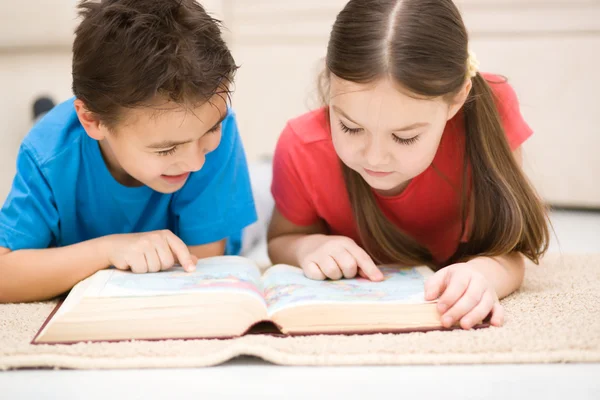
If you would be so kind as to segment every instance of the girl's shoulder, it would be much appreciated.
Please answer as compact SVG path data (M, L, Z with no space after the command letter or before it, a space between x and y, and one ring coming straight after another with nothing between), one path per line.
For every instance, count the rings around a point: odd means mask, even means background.
M504 108L510 107L509 108L518 107L518 99L515 91L509 82L508 78L501 75L490 73L482 73L483 78L485 79L494 95L499 112L502 112Z
M495 104L511 150L515 150L527 139L533 134L533 131L524 118L521 112L518 96L506 77L489 73L483 73L482 75L485 79L494 95Z
M331 138L329 126L328 109L325 107L320 108L306 113L293 119L289 120L281 136L291 136L290 140L294 140L302 144L308 144L323 141L331 141Z
M339 167L339 162L332 141L329 126L328 110L324 107L307 113L288 121L278 140L274 156L274 165L280 169L290 169L310 180L321 179L325 171L335 172Z

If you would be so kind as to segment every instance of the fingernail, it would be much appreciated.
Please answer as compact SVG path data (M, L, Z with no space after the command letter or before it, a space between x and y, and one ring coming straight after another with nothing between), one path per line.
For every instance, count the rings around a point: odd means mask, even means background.
M453 321L452 317L444 317L442 321L442 324L447 327L453 326L452 325Z
M194 272L196 270L196 266L193 264L188 264L187 270L190 272Z

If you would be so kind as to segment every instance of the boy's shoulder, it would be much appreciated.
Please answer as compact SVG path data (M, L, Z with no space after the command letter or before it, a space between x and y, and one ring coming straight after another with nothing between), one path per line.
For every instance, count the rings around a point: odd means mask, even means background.
M74 106L74 97L62 103L57 105L34 125L24 139L21 146L32 155L37 163L41 166L66 153L71 150L79 147L82 135L83 128L78 119Z

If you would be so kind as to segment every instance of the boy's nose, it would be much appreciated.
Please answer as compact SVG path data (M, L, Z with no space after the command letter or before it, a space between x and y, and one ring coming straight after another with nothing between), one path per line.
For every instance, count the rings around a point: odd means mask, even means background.
M207 152L205 148L200 146L190 152L187 158L186 163L187 168L192 172L196 172L202 168L205 162L205 155Z

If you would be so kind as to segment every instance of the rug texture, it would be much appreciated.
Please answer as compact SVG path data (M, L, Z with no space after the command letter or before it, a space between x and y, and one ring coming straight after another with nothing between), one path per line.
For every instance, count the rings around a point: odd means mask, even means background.
M313 336L288 338L263 335L252 335L232 340L138 341L111 343L83 343L72 345L30 345L31 341L57 302L0 305L0 369L27 368L61 368L86 369L197 367L218 365L240 355L256 356L269 362L284 365L368 365L524 363L600 362L600 254L594 255L550 255L538 266L528 266L524 283L521 289L502 301L506 311L506 324L502 327L468 331L438 331L422 333L339 336Z

